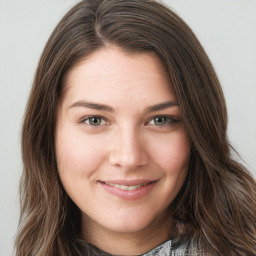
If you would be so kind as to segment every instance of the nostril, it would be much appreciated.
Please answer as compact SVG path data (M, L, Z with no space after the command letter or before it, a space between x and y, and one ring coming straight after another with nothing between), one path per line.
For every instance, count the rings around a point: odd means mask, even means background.
M136 167L145 165L148 161L147 162L147 157L145 153L143 152L141 152L123 153L119 151L120 152L112 152L109 157L109 163L116 166L128 168L136 168Z

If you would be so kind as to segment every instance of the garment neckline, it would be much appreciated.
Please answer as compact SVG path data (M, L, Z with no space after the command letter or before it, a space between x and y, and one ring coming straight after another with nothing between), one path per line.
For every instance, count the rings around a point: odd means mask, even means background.
M180 251L188 248L188 241L182 241L181 242L179 238L173 238L175 239L170 239L164 242L153 248L147 252L143 253L144 254L134 255L135 256L144 256L163 255L171 255L170 253L178 250ZM87 255L104 256L122 256L120 255L113 255L106 252L100 249L94 245L87 242L81 239L77 239L79 243L87 253L91 253ZM160 253L165 253L163 254ZM86 255L88 254L83 254Z

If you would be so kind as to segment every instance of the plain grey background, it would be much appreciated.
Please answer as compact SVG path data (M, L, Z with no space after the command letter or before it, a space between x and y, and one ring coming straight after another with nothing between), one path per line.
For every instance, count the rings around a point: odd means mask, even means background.
M48 38L53 29L62 16L78 1L74 0L15 0L11 1L5 0L0 0L0 103L0 122L1 126L0 141L0 229L0 256L12 255L14 237L16 232L19 216L18 193L18 184L22 169L22 165L20 153L20 132L23 114L36 67L41 53ZM229 127L228 132L230 141L241 155L247 166L256 178L256 14L256 0L164 0L167 4L187 22L194 31L205 48L213 64L222 84L228 107L229 115Z

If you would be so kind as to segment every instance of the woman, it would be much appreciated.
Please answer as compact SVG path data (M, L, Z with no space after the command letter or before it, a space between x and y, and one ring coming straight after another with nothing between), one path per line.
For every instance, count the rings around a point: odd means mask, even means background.
M22 146L24 169L21 185L21 213L20 228L16 241L17 255L48 255L252 255L256 255L256 183L245 168L230 158L230 146L226 136L227 118L225 102L219 82L209 60L202 47L190 29L176 14L157 2L148 0L85 0L68 12L55 29L46 45L37 70L23 123Z

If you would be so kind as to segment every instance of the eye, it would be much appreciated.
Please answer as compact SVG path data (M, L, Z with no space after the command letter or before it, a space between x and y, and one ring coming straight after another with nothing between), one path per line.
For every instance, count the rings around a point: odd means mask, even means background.
M160 116L153 118L153 121L155 125L165 125L167 122L167 118L164 116Z
M155 117L151 119L148 123L149 125L164 126L172 124L170 123L175 123L176 121L176 120L169 116L155 116Z
M105 121L102 117L98 116L92 116L88 117L82 120L81 122L83 122L91 126L98 126L107 124L106 119Z

